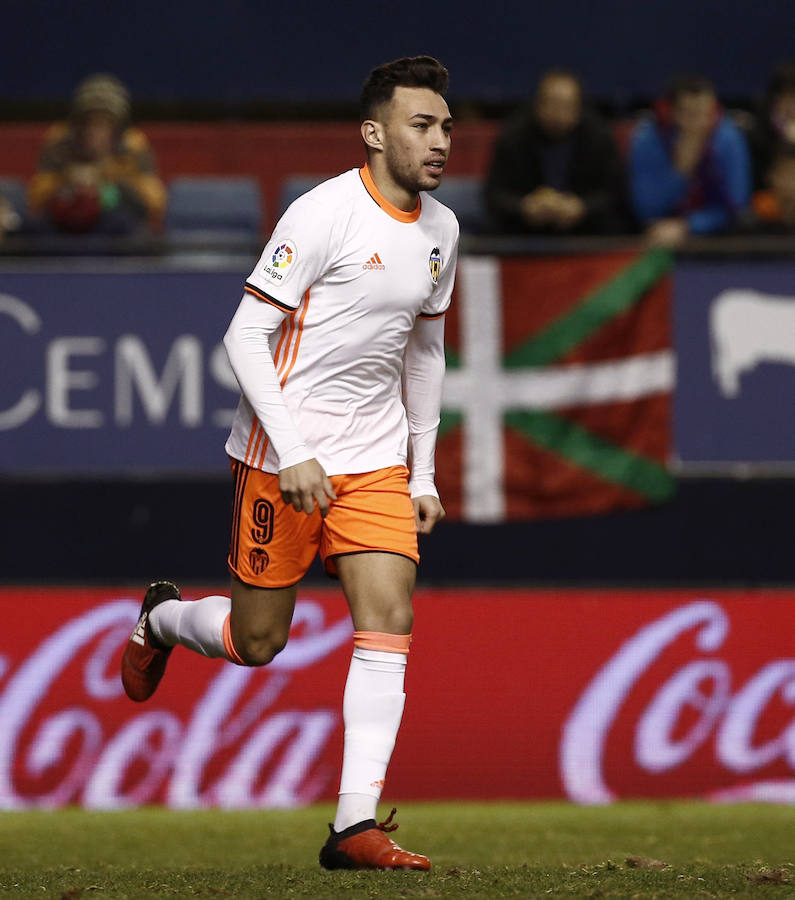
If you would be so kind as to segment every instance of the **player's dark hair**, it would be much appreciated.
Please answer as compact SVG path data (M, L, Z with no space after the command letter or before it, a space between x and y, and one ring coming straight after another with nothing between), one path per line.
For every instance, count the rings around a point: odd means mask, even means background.
M361 121L375 118L378 108L390 102L396 87L427 88L441 95L446 92L449 82L449 74L446 68L435 58L428 56L417 56L398 59L381 65L371 71L364 83L360 99L360 111Z
M573 82L577 87L581 96L584 94L584 87L581 79L574 71L564 67L554 67L545 70L539 79L536 89L536 97L542 86L548 81L554 79L564 79Z
M772 72L767 87L767 97L772 100L782 94L789 93L795 93L795 61L787 61L778 64Z
M698 74L681 74L672 79L667 88L666 93L666 98L669 102L674 103L684 95L688 95L710 93L715 93L714 84L707 78Z

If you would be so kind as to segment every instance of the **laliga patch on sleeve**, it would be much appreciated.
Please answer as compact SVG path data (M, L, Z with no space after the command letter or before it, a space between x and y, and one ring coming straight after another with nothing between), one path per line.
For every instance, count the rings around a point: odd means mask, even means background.
M297 258L297 249L294 240L289 239L274 244L264 255L262 271L267 278L273 283L282 283L286 278L294 266Z

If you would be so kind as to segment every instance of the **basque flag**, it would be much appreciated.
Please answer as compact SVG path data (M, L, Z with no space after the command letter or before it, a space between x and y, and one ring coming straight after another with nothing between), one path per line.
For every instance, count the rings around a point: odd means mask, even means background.
M671 444L671 395L674 382L674 360L671 347L670 290L671 254L663 249L536 258L466 257L460 262L455 298L447 317L446 333L448 364L437 453L437 485L450 516L475 521L496 521L593 514L665 501L673 494L674 481L668 468Z

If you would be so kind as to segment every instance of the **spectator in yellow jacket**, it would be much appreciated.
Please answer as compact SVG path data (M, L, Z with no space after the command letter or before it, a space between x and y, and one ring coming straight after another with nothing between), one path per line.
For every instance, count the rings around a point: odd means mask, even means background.
M28 204L32 215L44 229L75 233L133 234L159 225L165 208L167 191L156 173L153 157L144 133L130 125L130 99L126 87L113 75L97 74L89 77L79 84L74 94L69 120L52 126L47 135L40 157L38 169L30 184Z

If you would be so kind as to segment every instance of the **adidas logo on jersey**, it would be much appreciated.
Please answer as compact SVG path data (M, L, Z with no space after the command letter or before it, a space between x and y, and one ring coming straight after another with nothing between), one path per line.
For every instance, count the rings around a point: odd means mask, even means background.
M379 254L376 253L361 267L366 270L385 270L385 265L381 261Z

